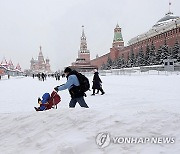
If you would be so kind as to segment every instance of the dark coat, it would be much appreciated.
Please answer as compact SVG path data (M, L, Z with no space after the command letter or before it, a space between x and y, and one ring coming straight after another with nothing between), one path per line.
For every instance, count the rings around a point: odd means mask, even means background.
M92 89L100 89L101 88L101 84L102 82L99 76L99 74L100 73L96 72L94 74L93 80L93 84Z
M85 96L85 93L80 90L80 85L78 86L73 85L71 89L69 89L69 92L71 96L71 98L77 98ZM69 76L72 75L76 75L76 76L79 82L79 80L77 74L77 73L79 73L74 70L72 71L68 74L67 78L67 80Z

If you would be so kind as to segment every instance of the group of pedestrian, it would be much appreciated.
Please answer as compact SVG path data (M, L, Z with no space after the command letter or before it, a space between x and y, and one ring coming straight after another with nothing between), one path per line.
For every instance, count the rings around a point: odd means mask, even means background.
M69 105L70 108L75 108L77 101L81 107L89 108L84 99L85 94L81 89L80 85L80 81L79 81L77 76L71 68L67 67L64 71L64 75L66 76L67 80L68 81L64 84L59 86L57 86L53 89L57 92L60 91L67 89L68 89L71 96L71 99ZM102 82L99 76L99 74L97 70L94 70L93 84L92 88L93 90L93 94L91 95L95 95L95 90L97 90L97 91L96 95L99 91L101 91L101 95L105 94L105 93L102 88Z
M71 69L70 67L66 67L64 71L64 72L63 76L67 78L67 82L65 84L58 86L55 87L54 90L55 93L52 95L56 94L58 96L58 91L60 91L68 89L71 97L71 99L69 103L69 107L72 108L74 108L75 107L77 102L78 102L80 106L85 108L89 108L84 99L86 96L85 92L88 90L90 90L90 86L89 81L85 76L80 73L76 71ZM99 76L99 74L97 70L95 68L94 72L93 83L92 87L93 91L92 96L99 93L100 90L101 94L102 95L106 94L102 88L102 82ZM48 94L48 99L44 99L42 96L42 101L40 102L39 100L41 99L38 99L38 104L39 102L40 106L39 108L35 107L35 110L38 111L42 111L47 109L51 109L52 105L51 106L50 108L47 107L49 103L52 104L53 100L49 98L50 94ZM43 72L41 76L43 79L44 77ZM59 103L60 99L59 99L57 99L57 103ZM38 77L40 76L38 73ZM34 74L33 77L34 79ZM54 98L53 96L51 97ZM97 93L96 91L97 89ZM47 93L46 94L47 96ZM60 98L60 95L59 97ZM50 100L52 101L49 101Z
M61 77L60 73L55 73L55 79L59 81L60 79L60 75Z
M34 74L32 75L33 79L36 77L38 77L39 81L45 81L47 77L47 74L43 73L37 73L39 74Z

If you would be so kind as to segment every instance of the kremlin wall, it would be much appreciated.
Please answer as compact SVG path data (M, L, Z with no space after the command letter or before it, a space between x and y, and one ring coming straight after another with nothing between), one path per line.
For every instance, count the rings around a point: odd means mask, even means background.
M126 61L127 60L130 53L132 50L136 55L138 53L141 48L144 52L147 46L147 45L151 45L153 43L156 49L163 45L166 40L166 44L170 47L173 47L176 41L180 42L180 20L179 16L174 16L173 13L169 12L154 25L152 27L150 30L133 38L128 42L128 46L124 46L124 43L122 35L121 29L118 24L114 30L114 37L113 41L111 49L110 47L110 52L106 54L91 60L90 63L94 66L100 69L102 65L107 63L109 57L112 61L113 61L119 58L120 57L124 57Z

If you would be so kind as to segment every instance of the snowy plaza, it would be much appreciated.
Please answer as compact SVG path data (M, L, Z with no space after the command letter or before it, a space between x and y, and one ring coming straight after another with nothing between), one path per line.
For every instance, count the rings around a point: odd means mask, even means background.
M179 73L160 73L158 76L158 72L140 73L137 72L132 74L118 75L111 75L101 76L105 93L103 96L99 95L91 96L92 91L88 91L85 99L90 109L80 108L77 103L76 108L69 108L68 106L70 99L68 91L58 92L61 97L61 101L58 105L58 109L52 109L48 111L40 112L34 111L34 106L37 106L37 98L42 96L43 93L47 92L51 93L54 87L67 81L64 78L57 82L54 78L49 78L44 82L40 81L31 77L13 78L7 79L5 78L0 81L1 96L0 107L0 116L1 120L0 129L0 151L3 153L20 153L39 154L43 153L72 154L118 154L132 154L136 153L147 154L171 154L178 154L180 150L180 135L179 131L180 125L180 97L179 93L180 89L180 77ZM129 144L124 143L120 144L110 144L108 147L100 148L96 141L97 134L107 132L113 136L134 137L173 137L176 142L167 144L163 143ZM90 84L93 76L89 75Z

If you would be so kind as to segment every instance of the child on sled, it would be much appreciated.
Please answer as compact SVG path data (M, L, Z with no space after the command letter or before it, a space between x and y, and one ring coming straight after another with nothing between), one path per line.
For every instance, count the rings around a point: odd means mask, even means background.
M42 99L42 101L39 97L38 100L38 104L40 104L40 106L38 107L34 107L36 111L41 111L48 110L52 108L56 108L57 110L57 105L61 100L60 96L58 95L56 91L53 91L51 94L51 95L48 93L43 94Z

